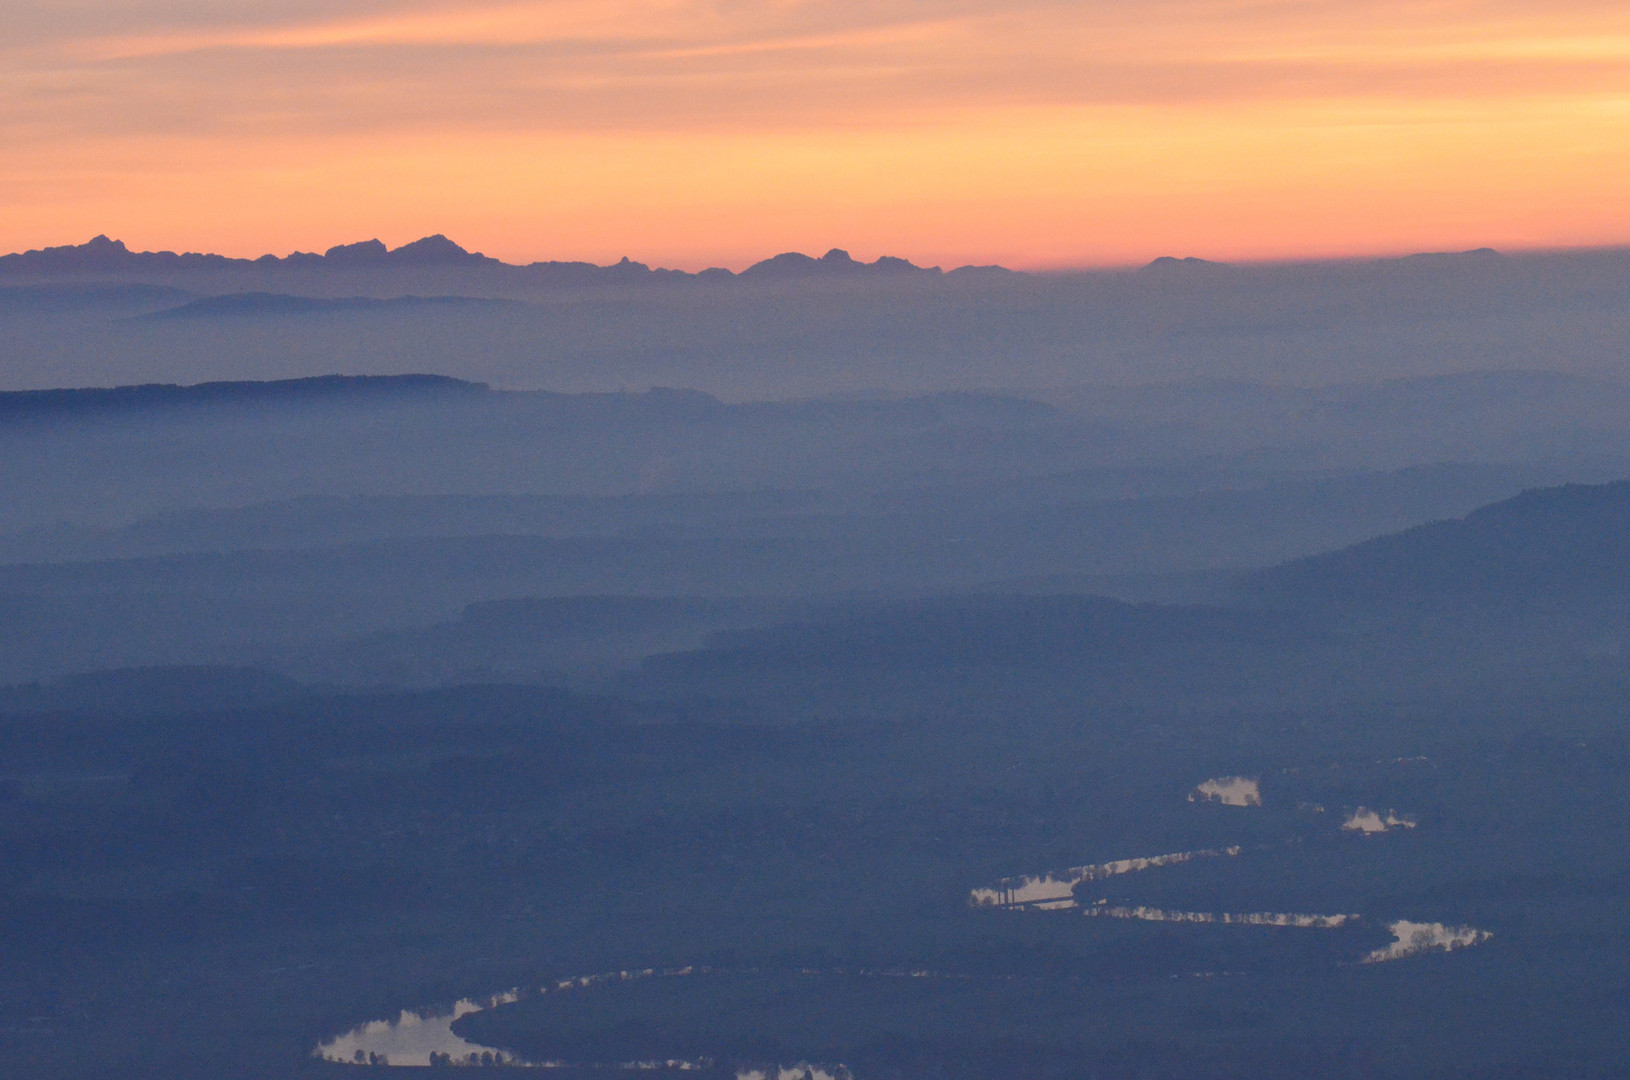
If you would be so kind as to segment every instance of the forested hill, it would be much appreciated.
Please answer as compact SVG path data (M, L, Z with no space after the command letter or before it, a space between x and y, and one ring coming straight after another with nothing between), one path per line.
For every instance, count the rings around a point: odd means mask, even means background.
M122 386L0 392L0 420L47 416L79 415L192 406L273 403L301 404L309 402L437 394L478 394L487 391L487 385L438 375L413 374L386 376L356 376L334 375L271 381L223 381L186 385L159 383Z
M1575 484L1532 490L1473 511L1463 518L1430 523L1333 552L1292 561L1253 575L1245 585L1248 596L1273 602L1366 607L1450 603L1494 606L1539 600L1589 602L1630 597L1630 480L1596 485Z

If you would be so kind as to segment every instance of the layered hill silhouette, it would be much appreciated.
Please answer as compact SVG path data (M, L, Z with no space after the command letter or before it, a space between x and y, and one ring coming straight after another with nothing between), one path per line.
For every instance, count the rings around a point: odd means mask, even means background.
M1000 685L1041 673L1082 693L1175 702L1192 693L1211 700L1269 700L1487 678L1549 677L1621 652L1630 634L1630 481L1531 490L1455 520L1436 522L1244 576L1239 599L1224 605L1133 604L1092 596L961 595L903 604L848 607L798 625L722 633L707 650L652 659L642 675L644 687L705 686L710 693L744 695L808 684L841 695L846 685L904 687L907 696Z
M1247 585L1251 596L1274 603L1362 608L1455 605L1504 606L1535 603L1587 606L1630 598L1630 480L1598 485L1572 484L1530 491L1479 509L1460 519L1431 523L1323 555L1296 560L1256 574Z

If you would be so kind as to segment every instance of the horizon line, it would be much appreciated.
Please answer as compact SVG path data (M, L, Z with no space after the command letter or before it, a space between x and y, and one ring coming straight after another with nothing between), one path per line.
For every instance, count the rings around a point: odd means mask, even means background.
M870 262L852 257L846 248L831 247L822 256L796 250L783 251L734 266L716 264L660 265L623 255L620 260L600 264L591 258L539 258L526 262L512 262L463 247L442 233L431 233L392 247L375 238L332 245L320 251L293 250L281 256L270 251L248 256L211 250L177 250L173 248L134 249L104 232L80 243L55 244L0 253L0 261L69 253L101 242L135 256L220 259L238 263L316 259L326 260L342 250L378 245L379 257L388 257L428 242L446 241L450 258L483 259L489 267L515 269L553 265L576 265L606 268L627 264L661 272L696 275L722 271L737 276L780 259L821 261L834 255L847 256L855 265L870 267L897 261L921 272L996 269L1037 276L1135 271L1166 263L1241 268L1261 268L1396 261L1419 257L1444 257L1494 254L1511 257L1539 257L1572 254L1602 254L1630 250L1630 242L1576 245L1485 245L1461 249L1394 249L1333 251L1308 254L1219 257L1166 252L1138 261L1021 264L1010 265L995 261L969 262L947 268L884 252ZM385 269L371 266L372 258L347 259L343 254L332 266L350 265L357 269ZM436 262L426 260L419 267L433 267Z

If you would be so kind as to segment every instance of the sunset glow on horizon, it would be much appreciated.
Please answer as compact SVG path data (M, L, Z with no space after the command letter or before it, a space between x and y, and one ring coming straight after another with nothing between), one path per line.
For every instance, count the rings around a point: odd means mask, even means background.
M1630 243L1630 8L1594 0L1469 2L1164 0L1073 2L946 0L730 3L689 0L366 0L338 5L307 0L50 0L0 14L1 251L79 242L104 232L139 248L282 254L377 236L393 246L435 231L504 260L633 258L670 267L739 266L779 251L846 247L864 259L887 253L942 265L993 262L1022 267L1122 264L1168 253L1240 260L1397 253L1433 249L1591 246Z

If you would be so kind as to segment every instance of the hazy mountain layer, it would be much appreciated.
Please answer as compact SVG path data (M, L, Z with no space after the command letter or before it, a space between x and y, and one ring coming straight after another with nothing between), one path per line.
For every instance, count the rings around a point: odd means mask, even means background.
M1629 706L1630 389L1621 381L1630 305L1625 253L1468 254L1337 264L1233 268L1173 257L1136 271L1039 276L783 254L741 273L674 274L634 264L507 267L435 236L392 252L375 241L255 262L87 245L0 261L0 1073L65 1080L346 1077L358 1069L477 1059L551 1061L561 1080L638 1070L708 1080L1123 1080L1416 1080L1610 1077L1626 1073Z
M738 276L708 271L693 278L636 267L519 268L466 260L320 256L251 262L196 256L119 255L101 263L70 251L61 257L10 256L0 262L0 384L13 389L432 371L515 389L605 391L661 385L699 388L729 400L857 394L1062 388L1224 379L1303 387L1492 370L1562 372L1608 379L1621 377L1630 305L1626 255L1610 251L1511 256L1484 254L1338 263L1232 267L1161 264L1145 270L1044 275L965 271L942 275L880 263L781 256Z

